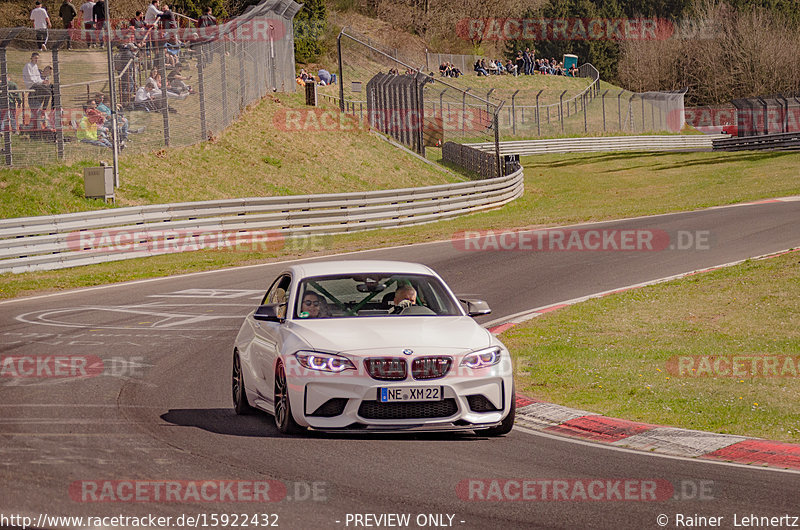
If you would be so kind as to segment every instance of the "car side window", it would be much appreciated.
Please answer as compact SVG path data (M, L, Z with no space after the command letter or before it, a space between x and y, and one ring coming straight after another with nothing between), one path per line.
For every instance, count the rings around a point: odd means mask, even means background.
M291 278L287 273L275 280L267 292L260 305L275 303L286 304L290 293L291 282Z

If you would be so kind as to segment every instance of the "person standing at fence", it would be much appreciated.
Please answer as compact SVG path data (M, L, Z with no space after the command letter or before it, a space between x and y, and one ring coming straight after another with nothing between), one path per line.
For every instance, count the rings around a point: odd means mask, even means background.
M98 37L98 41L102 49L107 40L103 35L106 18L106 7L105 0L99 0L94 4L93 11L93 19Z
M71 49L71 31L74 19L77 17L77 11L71 0L63 0L59 10L59 15L62 20L64 29L66 30L67 36L66 43L67 41L67 49Z
M150 28L155 27L163 13L159 8L159 0L152 0L151 4L148 7L145 14L144 19L145 24Z
M94 0L86 0L80 7L80 9L82 16L84 36L88 46L90 48L94 46L94 21L93 12L95 3Z
M36 37L36 45L41 51L45 51L48 38L48 28L52 27L49 15L44 7L42 7L41 1L37 0L35 6L30 15L30 20L33 21Z
M212 7L206 7L203 14L198 20L197 26L200 38L205 42L216 38L216 32L217 20L212 14ZM212 51L210 50L208 45L200 47L202 51L201 58L204 64L211 64L213 57Z

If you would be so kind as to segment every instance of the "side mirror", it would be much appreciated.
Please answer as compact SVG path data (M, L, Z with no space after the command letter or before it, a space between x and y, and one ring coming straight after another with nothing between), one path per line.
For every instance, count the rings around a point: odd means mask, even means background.
M467 311L468 315L473 317L478 316L487 315L491 313L491 309L485 301L478 299L469 299L465 298L459 300L463 303L467 305Z
M253 315L254 320L277 322L281 323L285 320L281 315L281 308L286 304L272 303L259 306Z

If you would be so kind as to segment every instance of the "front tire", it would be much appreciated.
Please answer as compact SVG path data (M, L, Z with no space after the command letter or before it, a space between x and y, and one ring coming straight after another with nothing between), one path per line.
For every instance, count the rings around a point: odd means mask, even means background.
M283 363L279 362L276 368L275 376L274 397L274 416L277 429L284 434L298 434L304 430L294 420L288 393L288 387L285 369Z
M247 399L243 375L239 354L235 350L233 359L232 380L232 394L234 409L237 415L245 415L252 414L255 410L249 403Z
M511 405L509 413L502 421L500 425L486 429L476 431L480 434L493 437L508 434L513 428L515 418L516 404L515 387L512 385L511 400Z

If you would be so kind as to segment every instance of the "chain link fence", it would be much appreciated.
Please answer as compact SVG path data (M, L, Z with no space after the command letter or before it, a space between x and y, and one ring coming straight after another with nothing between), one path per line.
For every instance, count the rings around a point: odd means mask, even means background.
M195 21L184 19L178 27L131 29L128 21L113 21L111 25L112 67L109 72L106 46L109 40L108 30L79 28L41 32L28 28L0 28L0 107L3 162L8 166L28 166L84 159L110 159L113 137L109 122L98 117L89 102L113 108L110 89L113 83L118 109L118 145L127 152L148 152L168 146L190 145L214 137L234 121L248 105L270 93L295 91L293 17L302 6L292 0L265 0L240 16L217 26L197 27ZM36 68L43 79L33 84L23 70ZM32 53L39 55L32 67ZM150 91L146 86L151 83L157 86Z
M337 103L342 111L352 114L371 126L405 144L424 156L429 148L440 149L448 140L458 143L475 142L495 142L497 163L494 167L500 168L498 118L505 102L496 98L486 97L461 88L426 70L424 62L402 57L397 52L345 27L339 35L338 48L340 67L340 81L337 95L333 91L335 86L321 92L323 96ZM406 93L399 87L407 85L417 87Z

